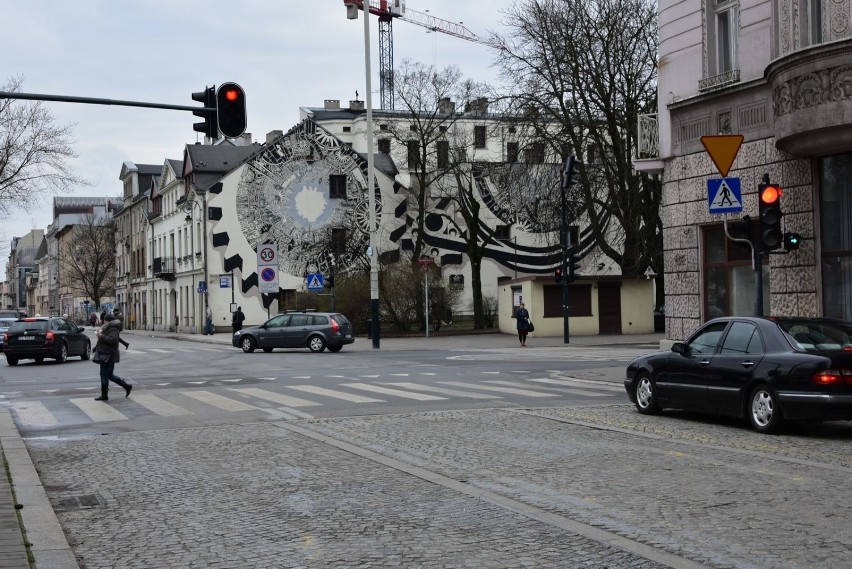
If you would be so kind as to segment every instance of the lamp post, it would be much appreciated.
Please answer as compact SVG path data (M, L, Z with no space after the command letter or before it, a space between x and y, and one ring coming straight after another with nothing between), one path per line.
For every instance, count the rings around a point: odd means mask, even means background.
M378 263L376 240L375 191L374 146L373 133L371 75L371 64L369 22L369 7L365 8L363 2L361 6L364 14L364 37L365 59L367 143L368 179L367 187L368 195L369 221L369 242L368 255L370 260L371 328L372 345L374 349L380 349L380 325ZM357 19L358 15L357 3L352 2L346 2L347 19Z

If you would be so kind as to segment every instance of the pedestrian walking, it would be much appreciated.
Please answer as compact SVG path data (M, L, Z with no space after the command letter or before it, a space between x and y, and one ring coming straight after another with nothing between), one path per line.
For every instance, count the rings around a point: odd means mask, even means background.
M526 340L529 330L529 314L523 302L521 302L518 308L513 316L516 320L517 331L521 347L526 347Z
M121 312L119 308L115 308L112 313L115 319L119 321L123 330L123 318ZM129 342L126 341L119 337L119 342L126 347L124 348L129 350Z
M209 305L206 307L205 314L204 330L203 333L205 335L213 335L213 315L211 307Z
M94 400L99 401L108 401L108 389L109 381L112 381L125 389L127 398L133 387L121 378L114 375L114 367L120 360L120 352L118 348L122 326L121 321L116 319L114 315L107 312L104 318L105 322L96 332L97 340L95 352L107 354L105 361L100 366L101 395Z
M97 326L98 322L98 317L96 312L92 312L89 319L89 322L91 326Z
M241 330L245 316L242 311L240 306L238 306L232 317L232 328L234 333Z

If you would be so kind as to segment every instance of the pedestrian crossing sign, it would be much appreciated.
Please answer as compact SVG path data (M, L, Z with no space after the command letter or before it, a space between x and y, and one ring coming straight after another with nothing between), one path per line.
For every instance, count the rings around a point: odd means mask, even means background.
M708 179L708 192L709 214L733 213L742 212L743 208L740 178Z
M318 291L324 289L324 279L323 274L319 273L309 273L306 280L308 290L313 291Z

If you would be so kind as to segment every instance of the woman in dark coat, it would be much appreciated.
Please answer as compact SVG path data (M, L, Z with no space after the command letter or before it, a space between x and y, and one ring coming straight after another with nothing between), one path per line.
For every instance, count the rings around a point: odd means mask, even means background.
M521 302L513 317L517 322L517 331L521 347L526 347L526 340L529 329L529 313L525 308L525 304Z
M133 387L122 379L114 375L114 365L120 361L120 354L118 347L122 327L121 321L116 319L112 313L107 312L104 317L104 324L97 331L97 340L95 351L109 354L106 363L100 364L101 396L94 399L98 401L108 401L108 382L112 381L125 389L128 397Z

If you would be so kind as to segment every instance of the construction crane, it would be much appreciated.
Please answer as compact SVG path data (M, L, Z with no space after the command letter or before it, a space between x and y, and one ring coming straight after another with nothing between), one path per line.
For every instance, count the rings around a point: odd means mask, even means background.
M402 0L368 0L369 13L377 16L379 21L380 94L382 109L394 109L393 72L393 45L392 22L397 18L428 29L433 32L439 32L470 41L495 46L490 42L481 38L461 24L435 17L428 14L407 8ZM353 6L360 10L364 10L364 0L344 0L346 7Z

